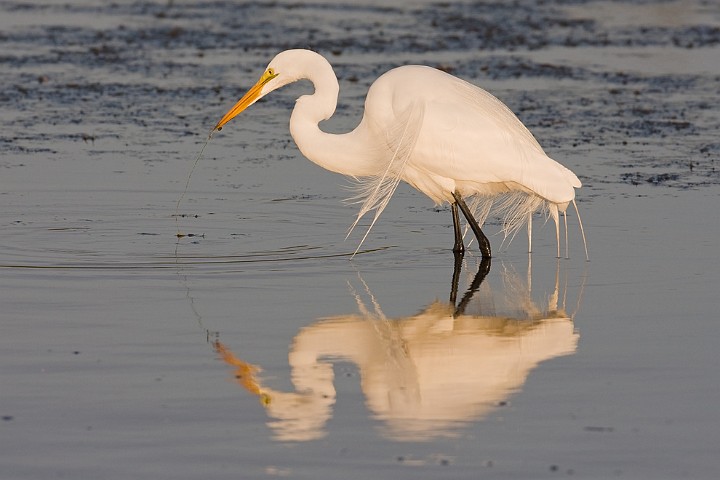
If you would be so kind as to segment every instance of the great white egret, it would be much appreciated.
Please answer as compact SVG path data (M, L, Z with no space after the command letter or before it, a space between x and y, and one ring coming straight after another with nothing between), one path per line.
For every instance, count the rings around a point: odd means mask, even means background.
M581 187L581 182L573 172L547 156L534 137L506 105L485 90L439 70L427 66L409 65L390 70L375 81L368 91L363 118L353 131L343 134L329 134L319 128L319 122L330 118L336 109L339 90L338 80L329 62L323 56L308 50L294 49L281 52L271 61L258 81L217 123L212 132L221 130L226 123L267 94L287 84L304 79L313 82L315 93L298 98L290 120L290 133L304 156L325 169L356 178L358 182L357 200L362 206L351 230L368 211L376 210L370 229L388 203L399 182L403 180L425 194L438 204L450 202L453 219L455 240L453 250L459 253L465 251L458 213L458 207L476 236L483 256L491 257L490 243L480 228L491 209L504 215L503 229L507 237L527 222L530 243L533 212L543 211L555 220L558 253L560 257L559 212L565 213L570 201L575 205L575 188ZM464 198L473 198L469 207Z

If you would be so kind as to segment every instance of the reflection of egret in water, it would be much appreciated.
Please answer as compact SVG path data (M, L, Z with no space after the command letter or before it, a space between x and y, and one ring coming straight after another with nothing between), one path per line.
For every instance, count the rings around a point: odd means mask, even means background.
M289 353L294 392L281 392L263 385L258 376L259 368L241 360L219 341L213 343L222 360L235 367L236 380L247 390L259 396L271 420L269 424L279 440L307 440L321 437L335 401L333 359L350 360L359 367L361 386L371 413L382 422L384 436L399 440L418 440L451 435L464 423L481 418L506 401L507 397L521 388L531 370L543 361L575 352L578 339L570 315L558 307L559 271L556 275L555 288L544 309L532 302L530 289L510 270L503 270L504 295L495 294L484 280L489 271L489 260L484 259L464 296L456 303L460 261L456 265L450 303L436 301L415 316L393 319L387 319L365 282L359 278L373 307L369 307L351 285L360 313L323 319L302 329L295 337Z

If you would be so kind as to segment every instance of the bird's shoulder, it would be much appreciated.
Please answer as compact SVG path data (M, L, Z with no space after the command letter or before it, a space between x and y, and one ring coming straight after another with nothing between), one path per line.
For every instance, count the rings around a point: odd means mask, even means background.
M432 96L439 86L446 88L463 80L448 74L435 68L423 65L404 65L392 69L386 72L382 75L372 84L368 93L370 95L402 95L406 96L413 95L417 97L423 97Z
M432 67L421 65L405 65L390 70L378 78L371 86L367 94L366 104L375 108L381 105L391 106L396 113L405 111L409 107L422 105L426 112L435 111L436 115L458 115L467 119L473 116L473 112L506 121L514 121L514 116L500 100L479 86Z
M541 153L542 149L532 135L509 108L492 94L474 84L432 67L420 65L407 65L392 69L379 77L369 90L366 102L366 116L386 128L408 119L416 119L418 123L412 127L438 132L452 132L467 141L471 139L488 141L494 139L504 144L511 144L518 149Z

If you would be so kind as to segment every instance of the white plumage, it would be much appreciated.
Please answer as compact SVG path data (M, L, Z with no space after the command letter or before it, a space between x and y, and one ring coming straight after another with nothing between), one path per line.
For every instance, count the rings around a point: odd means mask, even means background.
M474 230L484 256L490 256L489 243L479 227L491 209L503 216L505 236L513 234L539 210L548 212L555 222L559 248L559 227L558 212L565 212L581 183L574 173L546 155L531 133L503 103L486 91L447 73L425 66L402 66L389 71L377 79L368 90L363 118L354 130L345 134L328 134L319 128L318 123L331 117L337 105L339 85L331 66L323 56L307 50L289 50L280 53L271 61L261 78L215 126L219 131L227 122L268 93L294 81L308 79L314 84L315 93L298 98L290 120L290 132L301 151L308 159L328 170L353 177L358 180L357 201L363 205L353 226L368 212L374 210L375 214L370 229L384 209L400 181L405 181L439 204L449 202L453 207L453 217L456 228L455 251L464 251L462 239L458 238L457 207L461 208L471 226L477 220ZM471 209L464 208L463 198L471 198Z

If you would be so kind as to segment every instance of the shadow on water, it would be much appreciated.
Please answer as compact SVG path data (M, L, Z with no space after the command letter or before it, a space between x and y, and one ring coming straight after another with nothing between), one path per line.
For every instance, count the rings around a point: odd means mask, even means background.
M560 300L560 261L557 265L553 291L542 307L532 300L530 262L526 282L512 269L502 265L498 273L504 287L494 290L489 284L490 260L482 260L464 295L457 301L463 259L456 257L449 301L434 301L415 316L388 318L361 275L348 283L348 289L357 302L358 312L321 319L301 329L295 336L288 353L294 391L280 391L266 385L260 375L261 368L241 359L216 335L207 335L220 359L232 368L236 384L259 398L269 418L268 425L277 441L305 441L324 437L336 401L333 362L350 361L359 367L361 388L372 417L380 422L380 435L396 441L416 441L456 435L463 425L480 420L496 409L507 404L507 398L521 389L531 371L543 361L575 353L579 336L574 329L573 314L565 311L567 287Z

